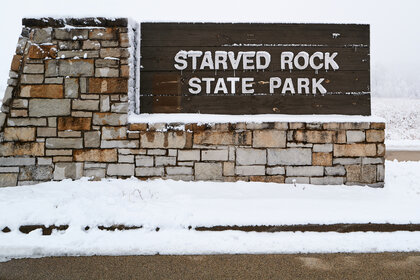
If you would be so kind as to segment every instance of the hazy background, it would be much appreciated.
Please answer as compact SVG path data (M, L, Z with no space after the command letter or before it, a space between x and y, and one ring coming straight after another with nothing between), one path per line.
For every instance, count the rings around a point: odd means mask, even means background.
M194 21L201 22L205 21L222 22L274 22L278 23L291 22L318 23L367 23L371 25L371 52L372 90L373 96L400 97L420 98L420 54L420 22L419 18L420 0L380 1L369 1L363 0L339 1L320 0L314 1L279 0L271 1L259 0L250 1L244 0L238 1L216 0L207 1L171 0L166 1L158 0L145 1L137 0L132 1L114 0L91 1L87 0L49 1L44 0L18 1L3 0L0 12L1 43L0 48L0 97L4 94L11 60L21 28L21 17L41 17L45 16L62 17L106 16L119 17L130 17L139 21Z

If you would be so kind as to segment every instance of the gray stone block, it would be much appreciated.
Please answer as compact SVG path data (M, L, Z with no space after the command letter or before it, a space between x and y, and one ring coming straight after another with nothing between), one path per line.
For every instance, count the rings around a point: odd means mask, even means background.
M267 160L266 155L266 150L264 149L241 148L240 148L236 148L236 164L239 165L249 165L266 164Z
M107 174L111 176L134 176L134 168L135 170L134 164L123 163L120 163L116 164L109 164L107 168Z
M34 30L32 41L35 43L39 44L44 43L50 43L52 38L51 39L52 28L50 27L46 27L48 28L38 28Z
M84 146L88 148L96 148L100 146L100 135L101 135L100 131L89 131L84 133Z
M365 140L365 133L364 131L360 131L356 130L357 131L346 131L346 133L347 143L351 143L364 142Z
M32 117L55 116L66 116L70 115L70 100L62 99L30 99L29 102L29 116Z
M327 177L320 177L310 178L310 183L316 185L340 185L344 184L344 177L331 177L325 176Z
M384 165L377 165L377 181L379 182L383 182L385 178L385 169Z
M79 94L79 86L77 78L67 78L63 81L65 81L64 90L64 94L66 98L77 98ZM72 108L75 109L74 107ZM74 104L72 105L74 106Z
M331 144L314 144L313 147L313 152L322 152L326 153L334 151L333 150L333 145Z
M0 173L19 173L19 167L0 167Z
M263 175L265 175L265 166L258 166L254 165L252 166L236 166L235 170L235 174L241 176Z
M148 149L147 152L148 155L166 155L167 151L168 150L162 149Z
M101 148L138 148L139 146L139 141L137 140L110 140L106 141L102 140L101 143Z
M98 113L94 113L93 116L93 124L96 125L102 125L119 126L126 125L127 123L127 114L107 113L101 113L103 114Z
M344 166L335 166L333 167L325 167L325 175L330 176L344 176L346 174L346 170L345 170Z
M221 180L223 175L222 172L223 172L222 163L205 163L197 162L194 167L195 179L198 180Z
M58 63L58 72L59 76L79 77L82 76L93 76L94 74L94 65L92 61L88 60L77 59L75 60L60 60Z
M42 64L26 64L23 69L23 73L28 74L37 74L44 73L44 65Z
M227 161L228 159L229 151L225 149L223 150L205 150L201 151L201 155L202 161Z
M105 170L106 169L88 169L83 172L85 172L84 176L98 178L105 178L106 173Z
M135 158L136 166L153 166L154 164L154 160L153 156L136 156Z
M82 177L83 175L83 163L67 162L59 162L55 164L55 167L53 176L54 180L61 180L69 178L72 179L78 179Z
M51 180L53 177L53 167L51 166L25 166L27 167L22 167L20 171L19 178L20 181L42 181Z
M179 150L178 155L178 161L199 161L200 159L200 150Z
M176 157L170 157L160 156L156 156L155 159L155 165L158 166L176 165Z
M40 74L22 74L21 77L21 84L42 84L44 80L44 75Z
M333 164L336 165L348 165L361 164L361 159L360 157L358 158L333 158Z
M35 158L31 158L15 157L0 157L0 166L22 166L35 165Z
M56 149L69 148L79 149L83 148L82 139L83 138L47 138L46 141L46 148L52 149Z
M267 159L268 165L312 165L312 153L311 149L303 148L288 148L286 149L267 149Z
M301 166L297 167L287 166L286 169L286 175L289 176L323 176L324 174L324 167L320 166Z
M367 157L363 157L362 159L362 163L363 165L374 164L383 164L384 162L384 158L380 157L372 158Z
M163 177L164 175L164 168L162 167L137 167L139 168L135 168L135 175L141 177L152 177L156 176L159 177Z
M294 184L292 183L301 184L309 184L310 180L310 178L308 177L288 177L285 179L285 183L288 184Z
M95 111L99 110L99 100L73 100L72 103L72 109L75 110L91 111Z
M192 167L181 167L175 166L177 167L166 167L166 173L169 175L191 175L193 174L193 170Z
M285 173L285 168L283 167L267 167L266 171L268 175L284 175Z

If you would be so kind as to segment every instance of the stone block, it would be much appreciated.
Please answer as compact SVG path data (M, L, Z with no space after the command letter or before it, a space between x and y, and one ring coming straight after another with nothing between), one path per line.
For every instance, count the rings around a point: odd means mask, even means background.
M15 157L0 157L0 166L22 166L35 165L35 158L31 158Z
M61 76L77 77L84 76L93 76L94 74L94 60L92 59L67 59L65 60L59 60L58 65L58 75Z
M135 168L135 175L139 177L163 177L164 175L164 168L162 167L137 167L139 168Z
M18 174L16 173L1 173L0 176L0 187L4 187L15 186L17 185L17 180Z
M323 177L320 177L310 178L310 183L316 185L340 185L344 184L344 178L342 177L332 177L327 176Z
M101 48L100 51L100 57L103 58L109 57L114 58L125 58L129 57L129 53L127 49L123 48Z
M288 123L286 122L275 122L274 125L274 129L283 130L287 130L288 128Z
M53 167L51 166L27 166L25 167L21 167L19 177L19 181L42 181L51 180L53 177Z
M288 184L294 184L292 183L301 184L309 184L310 180L310 178L308 177L288 177L285 179L285 183Z
M70 100L62 99L64 100L58 99L29 99L29 116L32 117L55 116L65 116L70 115Z
M334 144L334 157L358 157L375 156L376 154L376 145L374 144Z
M324 168L321 166L296 166L298 167L287 166L286 169L286 174L288 177L291 176L323 176L324 174Z
M22 143L18 142L6 142L0 144L0 156L43 156L44 154L44 143L30 142L26 142Z
M266 150L264 149L238 148L236 150L236 165L249 165L264 164L264 165L267 163ZM258 174L253 174L256 175L260 175Z
M350 165L345 167L346 168L347 176L347 183L357 183L361 184L365 183L368 184L375 183L376 181L376 171L377 167L374 165Z
M325 175L330 176L344 176L346 174L346 170L345 170L344 166L335 166L333 167L325 167Z
M58 60L49 60L45 61L45 77L57 77L58 75Z
M228 147L229 155L228 160L231 161L235 161L236 157L235 147L234 146L230 146Z
M246 129L251 130L263 130L267 129L275 127L274 126L274 124L266 123L246 123Z
M95 29L89 30L89 39L100 40L116 40L117 38L117 31L112 28L99 28Z
M82 131L86 131L91 130L91 118L75 117L59 117L58 120L58 130L64 131L62 130Z
M369 158L363 157L362 159L362 163L363 165L374 164L383 164L384 162L384 158L380 157Z
M135 160L136 166L153 166L154 164L154 157L152 156L139 156L139 155L135 157Z
M385 144L377 144L377 156L385 156Z
M137 140L102 140L101 143L101 148L138 148L139 146L139 141Z
M37 74L44 73L44 64L26 64L23 69L23 73L32 74Z
M99 41L89 40L85 40L87 41L83 41L83 45L82 47L83 49L92 50L96 50L100 49L100 45Z
M119 69L117 68L96 68L95 71L95 77L118 77L119 75Z
M70 149L47 149L46 152L46 156L64 156L69 155L71 156L73 151Z
M0 173L19 173L19 167L0 167Z
M82 150L74 150L73 155L74 160L77 161L100 162L117 162L117 150L115 149L84 149Z
M77 131L68 130L64 131L60 131L58 132L58 136L59 138L78 137L82 137L82 135L81 131Z
M50 78L45 78L44 83L47 84L62 84L64 80L63 77L52 77Z
M119 93L126 94L128 91L128 79L126 78L90 78L89 81L88 93L108 93L112 94Z
M286 133L285 131L273 130L256 130L254 131L253 132L253 147L259 148L268 147L272 147L281 148L286 147Z
M285 181L285 177L283 176L250 176L250 181L253 182L257 182L274 183L284 183Z
M176 149L168 149L168 156L175 156L176 157L178 153L178 150Z
M106 112L110 111L110 103L109 96L100 96L100 111L102 112ZM134 129L129 129L132 130L136 130ZM146 126L147 128L147 124L145 124Z
M34 59L42 59L51 58L55 59L57 56L57 46L55 45L31 45L29 48L27 58Z
M98 58L99 56L99 52L96 50L71 50L69 51L65 50L63 51L59 51L57 54L57 56L63 59L66 58L72 58L77 59L84 58L82 59L91 58Z
M250 131L235 132L225 131L199 131L194 134L194 144L203 145L251 145L252 139L252 132Z
M223 150L202 150L201 153L201 157L202 161L227 161L229 152L229 151L225 149Z
M28 100L26 99L19 99L15 98L12 103L12 107L15 108L23 109L28 107Z
M361 164L361 159L360 157L358 158L333 158L333 165L348 165Z
M148 155L166 155L167 151L168 150L162 149L148 149L147 152Z
M134 176L135 173L134 170L135 169L134 164L123 163L119 163L117 164L109 164L107 168L107 175L114 176Z
M222 179L223 173L222 163L208 163L197 162L194 166L194 170L195 180L220 180Z
M88 148L96 148L100 146L100 136L102 134L98 131L88 131L84 133L84 146Z
M105 67L110 68L118 68L119 66L119 60L113 59L96 59L95 62L95 66L99 68Z
M13 117L27 117L28 113L27 115L27 110L11 110L10 112L10 116Z
M322 152L326 153L334 151L333 150L333 144L314 144L313 147L313 152Z
M82 138L47 138L46 141L46 148L51 149L61 149L66 148L79 149L83 148L82 142Z
M20 80L21 84L42 84L44 80L44 75L40 74L22 74Z
M234 176L235 174L235 166L234 162L223 162L223 176Z
M301 143L287 142L287 143L286 147L289 148L312 148L313 146L313 144L309 143Z
M127 113L128 111L128 102L120 102L116 103L113 103L111 106L111 112L123 113Z
M121 47L130 47L130 42L129 38L128 33L119 33L119 39Z
M294 136L295 141L309 143L334 143L336 140L336 133L335 131L315 130L296 130Z
M79 86L78 79L76 78L67 78L64 80L65 86L64 84L65 92L65 97L68 98L77 98L79 95ZM73 109L75 109L74 106Z
M340 129L345 130L360 130L369 129L370 125L370 123L368 122L346 122L344 123L340 123Z
M55 165L53 176L54 180L73 179L78 179L82 177L83 175L83 163L69 162L57 162Z
M102 127L102 139L105 140L119 140L126 139L127 137L127 129L125 126L119 127L104 127L106 126Z
M347 144L348 143L353 143L364 142L365 140L365 132L363 131L346 131Z
M332 153L313 153L312 156L312 165L319 166L331 166L332 164Z
M307 148L288 148L286 149L267 149L267 159L268 165L312 165L312 154L311 149Z
M37 128L31 127L6 127L4 130L4 136L3 136L5 141L23 141L21 142L30 141L35 141L35 129Z
M265 175L265 166L260 166L254 165L252 166L236 166L235 170L235 174L241 176L263 175Z
M33 42L39 44L43 43L47 43L51 42L52 36L51 38L52 28L50 27L46 27L48 28L38 28L34 29L33 37L31 38Z
M18 72L20 68L22 56L20 55L14 55L12 59L11 67L11 71L13 71Z
M117 40L108 41L104 40L101 41L101 46L106 48L107 47L118 47L119 43Z
M276 166L278 167L267 167L266 172L269 175L284 175L285 173L285 168L283 167Z
M192 167L166 167L166 173L169 175L191 175L193 174L193 170Z
M385 176L385 169L384 165L377 165L377 170L376 172L377 176L376 180L379 182L384 182Z
M134 155L118 155L118 162L121 163L134 163Z
M107 113L94 113L93 116L93 124L96 125L103 125L118 126L122 126L127 124L127 114Z
M289 129L292 130L301 129L305 129L305 123L299 122L290 122L289 125Z
M199 161L200 159L200 150L179 150L178 155L178 161Z
M60 41L59 40L58 45L59 50L76 50L80 49L81 45L81 42L79 41Z
M140 144L142 148L177 148L181 149L189 147L188 143L190 142L189 139L191 139L191 133L183 131L165 132L147 131L140 133Z
M37 160L37 164L40 165L52 165L52 158L38 158Z
M383 143L384 142L385 134L384 130L367 130L366 133L366 141L369 142Z
M383 122L371 122L370 127L371 129L375 129L384 130L385 128L385 123Z
M99 169L90 169L84 170L84 176L89 177L93 177L94 179L105 178L106 174L106 170L103 168Z
M61 85L47 84L49 85L25 85L21 86L20 96L22 97L41 98L63 98L63 86Z
M47 124L47 122L45 118L10 118L10 116L7 120L7 125L10 126L46 126Z
M155 165L158 166L172 166L176 165L176 157L157 156L156 156L155 159Z

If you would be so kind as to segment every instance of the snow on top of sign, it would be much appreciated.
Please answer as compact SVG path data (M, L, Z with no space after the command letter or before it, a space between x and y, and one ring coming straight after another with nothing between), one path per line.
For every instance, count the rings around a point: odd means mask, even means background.
M244 122L251 123L274 122L385 122L385 119L377 116L345 115L296 115L274 114L244 115L232 115L210 114L193 114L181 113L163 114L159 113L153 114L134 114L130 113L128 119L129 123L233 123Z

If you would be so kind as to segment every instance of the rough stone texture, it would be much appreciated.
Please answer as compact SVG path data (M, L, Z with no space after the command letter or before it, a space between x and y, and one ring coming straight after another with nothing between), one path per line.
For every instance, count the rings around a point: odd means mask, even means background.
M195 171L195 179L198 180L221 180L223 175L222 172L222 163L195 163L194 169Z
M133 61L129 49L132 33L127 33L127 19L108 20L103 18L55 20L48 18L43 20L23 19L27 25L23 30L16 53L13 57L0 117L0 185L17 185L69 178L76 179L87 175L95 178L136 176L143 179L158 178L181 180L256 181L260 182L330 184L368 184L374 186L383 186L385 149L384 140L385 123L351 122L343 123L297 122L188 124L172 123L138 123L128 124L128 111L135 107L132 101L136 76L131 77ZM73 23L77 26L68 29L64 27Z

